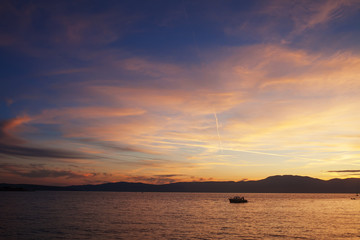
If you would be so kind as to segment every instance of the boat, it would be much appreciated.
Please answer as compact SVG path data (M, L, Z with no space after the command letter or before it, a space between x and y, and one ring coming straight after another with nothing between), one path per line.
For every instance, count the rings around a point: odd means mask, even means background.
M247 200L243 197L236 196L232 198L229 198L230 203L246 203L249 201Z

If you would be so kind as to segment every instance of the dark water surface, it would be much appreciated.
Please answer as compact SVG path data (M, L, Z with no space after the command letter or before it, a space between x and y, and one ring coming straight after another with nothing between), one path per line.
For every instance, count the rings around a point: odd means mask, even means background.
M227 198L235 194L213 193L133 193L111 192L52 192L0 192L0 239L7 239L360 239L360 200L351 200L352 194L243 194L250 202L243 204L230 204Z

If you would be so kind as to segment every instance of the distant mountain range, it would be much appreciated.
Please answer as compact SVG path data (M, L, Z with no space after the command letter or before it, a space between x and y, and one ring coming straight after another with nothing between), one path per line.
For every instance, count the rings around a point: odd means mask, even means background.
M125 192L225 192L238 193L242 192L249 193L355 193L360 192L360 178L337 179L327 180L322 180L314 178L302 176L283 175L269 177L258 181L243 181L235 182L231 181L221 182L181 182L168 184L158 185L139 183L120 182L114 183L108 183L96 185L81 185L60 187L56 186L33 185L25 184L0 184L0 190L5 191L102 191Z

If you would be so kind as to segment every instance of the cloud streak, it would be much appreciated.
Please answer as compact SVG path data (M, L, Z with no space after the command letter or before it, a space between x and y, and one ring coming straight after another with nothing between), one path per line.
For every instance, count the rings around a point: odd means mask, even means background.
M334 175L322 169L357 169L359 125L360 58L358 45L360 33L357 22L360 2L350 0L328 1L253 1L233 3L229 1L222 3L211 1L205 4L201 1L172 3L160 0L162 7L142 0L140 5L127 0L111 3L92 2L88 4L61 2L55 8L45 1L15 4L7 0L0 7L0 21L8 23L0 34L1 59L5 64L0 93L8 101L1 104L0 141L1 162L12 160L23 166L29 163L49 163L45 168L23 169L17 177L25 178L68 179L80 182L90 179L77 177L80 172L62 165L74 162L88 174L106 172L113 175L92 176L97 181L116 181L116 177L133 181L161 182L200 179L255 179L274 174L305 174L325 178Z
M247 154L272 157L320 161L323 156L312 155L313 148L323 153L333 144L322 135L331 133L330 129L340 129L337 125L326 125L329 119L337 119L339 123L356 115L356 105L349 105L353 90L359 87L355 77L359 75L359 58L353 54L345 53L320 55L275 45L259 45L255 46L218 50L216 61L207 63L211 72L196 72L197 81L205 83L209 75L223 87L219 90L210 86L193 89L175 89L170 85L166 88L152 88L120 86L115 83L102 84L89 82L83 90L84 100L81 95L72 96L79 102L84 101L87 106L45 109L38 114L29 116L33 124L59 124L62 135L77 142L101 155L108 154L115 155L123 151L148 154L161 154L165 156L210 153L216 151L219 140L219 123L213 124L214 110L222 114L222 125L221 148L239 156ZM36 152L17 146L16 150L10 147L4 153L8 154L78 158L84 157L64 152L62 157L59 152ZM133 74L147 75L147 70L141 71L144 65L138 65ZM160 72L163 78L172 79L172 70ZM299 149L311 146L308 150L298 153ZM153 62L151 66L158 64L161 70L162 62ZM335 96L337 100L336 104L330 101ZM185 82L195 81L192 77ZM191 74L183 73L185 77ZM110 150L107 154L104 148ZM341 97L346 93L347 97Z
M28 117L23 119L19 118L16 118L14 119L7 120L0 123L0 154L7 156L23 157L42 158L49 158L72 159L86 159L93 158L93 156L86 154L74 151L58 149L23 146L21 145L26 142L9 134L9 131L25 122L29 121Z
M333 171L329 171L327 172L342 173L359 173L360 171L360 170L331 170Z
M80 171L76 171L69 169L61 169L58 167L50 167L43 164L39 165L40 164L30 164L24 165L18 164L2 163L0 166L0 172L4 175L8 175L18 177L22 179L35 179L40 181L43 179L52 179L52 181L58 179L62 179L66 181L85 181L97 178L111 177L111 174L92 172Z

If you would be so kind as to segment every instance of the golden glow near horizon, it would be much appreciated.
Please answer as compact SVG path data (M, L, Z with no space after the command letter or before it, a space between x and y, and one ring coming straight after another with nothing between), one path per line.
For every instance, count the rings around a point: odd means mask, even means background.
M11 90L6 94L3 109L7 109L2 118L0 136L0 182L19 183L54 184L62 185L119 181L138 181L152 183L166 183L176 181L187 181L260 179L272 175L284 174L303 175L324 179L354 177L360 173L360 107L360 57L358 43L354 44L351 38L359 38L359 30L344 32L341 39L333 35L342 27L353 26L360 5L355 1L324 1L322 5L315 3L304 3L312 10L308 12L296 8L289 12L291 25L281 22L288 17L279 11L289 8L288 3L280 1L275 3L265 2L236 24L223 16L222 34L227 41L238 39L239 44L217 44L202 39L200 33L180 47L196 55L195 59L183 60L189 56L167 54L157 55L143 49L141 54L134 50L135 46L131 44L126 45L126 36L134 33L127 32L121 33L105 19L98 19L101 25L106 26L102 37L94 35L90 43L86 42L87 19L82 19L81 32L69 31L76 26L61 22L67 33L50 33L49 44L56 53L56 46L63 46L67 60L74 59L82 63L74 66L48 55L45 49L29 43L32 47L19 48L21 43L2 44L40 62L49 58L56 67L50 66L51 70L34 66L35 75L23 74L37 83L27 89ZM259 11L273 20L260 27L249 20L258 18ZM244 35L257 36L264 41L240 44ZM154 48L175 53L173 47L154 44ZM170 31L178 31L175 20L166 27ZM209 22L217 17L203 13L202 17ZM323 46L324 37L330 46ZM106 42L112 35L116 40ZM35 31L27 34L37 36ZM237 13L229 10L229 15Z

